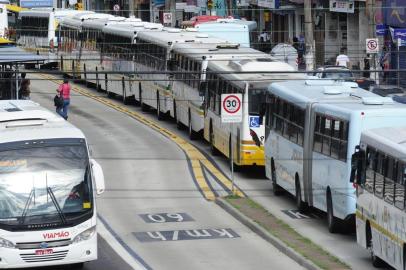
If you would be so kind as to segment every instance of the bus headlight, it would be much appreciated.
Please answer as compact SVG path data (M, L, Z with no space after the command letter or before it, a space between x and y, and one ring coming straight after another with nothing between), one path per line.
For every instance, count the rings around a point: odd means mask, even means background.
M10 241L0 237L0 247L7 248L15 248L15 244Z
M73 240L72 243L78 243L82 241L85 241L89 239L95 234L96 230L96 226L94 226L90 228L77 235Z

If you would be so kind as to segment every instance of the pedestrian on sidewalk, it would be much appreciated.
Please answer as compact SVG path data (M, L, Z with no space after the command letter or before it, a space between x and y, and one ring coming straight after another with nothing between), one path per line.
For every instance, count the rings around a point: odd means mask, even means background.
M337 56L336 61L336 66L343 66L349 68L350 68L350 61L349 57L345 54L345 50L343 47L340 51L340 55Z
M368 53L364 59L364 69L363 76L367 78L370 78L370 61L371 59L369 54Z
M58 95L63 98L63 104L61 107L57 107L56 110L56 112L60 115L66 120L68 119L68 108L70 104L70 93L71 87L69 83L68 79L65 78L63 84L61 84L57 90Z

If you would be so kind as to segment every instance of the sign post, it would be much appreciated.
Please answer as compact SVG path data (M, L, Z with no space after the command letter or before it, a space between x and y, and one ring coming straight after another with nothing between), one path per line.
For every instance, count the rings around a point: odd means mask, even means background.
M233 123L238 123L242 122L242 94L221 94L221 123L230 123L231 127L231 134L233 134ZM231 180L232 182L231 191L234 195L234 153L232 141L232 135L230 138L231 142L230 143L230 152Z
M378 38L369 38L367 39L366 40L366 53L369 54L373 54L374 72L374 77L375 83L377 80L376 61L376 56L379 52Z

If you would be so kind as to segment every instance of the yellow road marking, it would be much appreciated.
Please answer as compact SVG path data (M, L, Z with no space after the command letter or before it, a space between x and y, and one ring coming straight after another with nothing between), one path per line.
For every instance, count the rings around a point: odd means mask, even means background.
M128 115L142 123L157 131L177 144L186 154L190 161L195 180L204 197L208 200L214 200L216 197L207 180L204 176L201 164L226 187L230 190L232 185L231 180L218 169L203 155L201 151L187 141L177 135L169 130L162 127L155 121L145 118L142 114L128 109L124 106L118 105L110 101L108 98L95 95L82 87L74 86L72 90L84 96L88 97ZM43 74L39 75L57 84L61 84L63 81L52 76ZM245 198L244 194L239 188L234 185L234 194Z

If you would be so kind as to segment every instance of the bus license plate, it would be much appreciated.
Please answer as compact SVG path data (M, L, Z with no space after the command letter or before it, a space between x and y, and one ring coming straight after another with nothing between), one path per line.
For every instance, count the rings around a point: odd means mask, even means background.
M43 249L41 250L36 250L35 253L37 255L44 255L53 254L53 249Z

